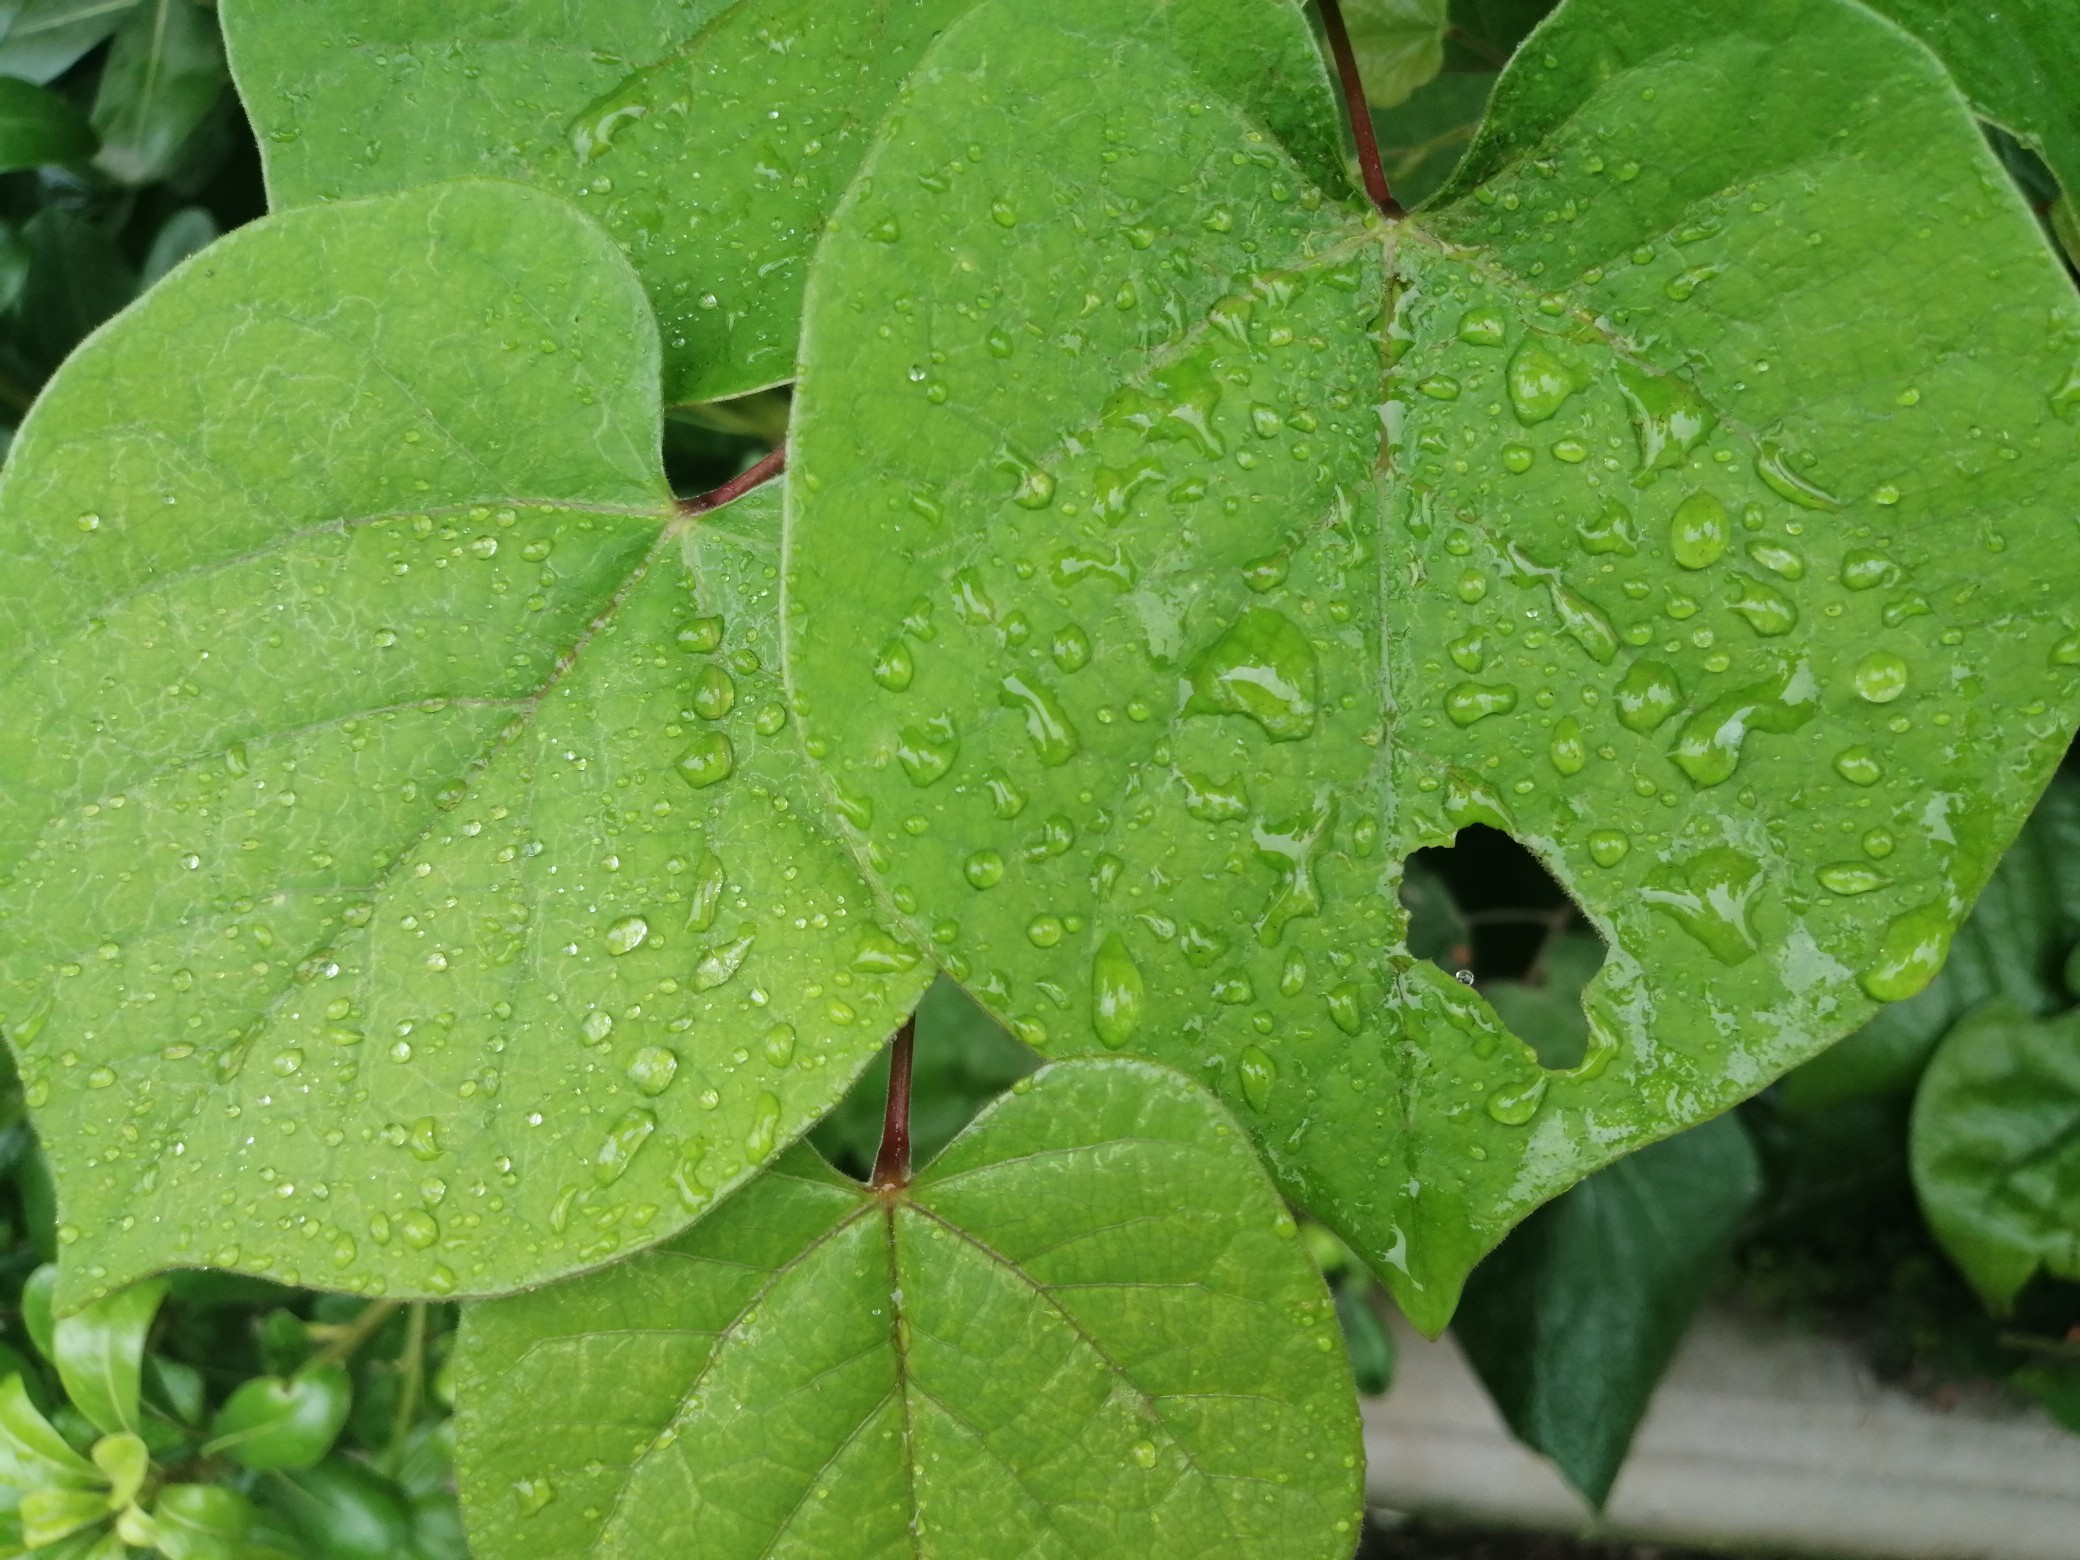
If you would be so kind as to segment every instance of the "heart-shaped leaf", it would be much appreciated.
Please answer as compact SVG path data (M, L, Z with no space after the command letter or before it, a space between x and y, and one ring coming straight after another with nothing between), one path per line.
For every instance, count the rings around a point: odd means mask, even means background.
M1204 1092L1165 1068L1110 1059L1060 1064L1019 1083L903 1191L878 1194L835 1173L804 1147L681 1239L582 1280L469 1310L458 1360L458 1473L474 1541L499 1556L635 1556L678 1544L703 1557L993 1553L1221 1557L1347 1556L1356 1540L1361 1460L1353 1398L1330 1300L1243 1134ZM539 1434L538 1405L553 1398L563 1415L554 1441Z
M1929 1226L1991 1308L2005 1315L2029 1280L2040 1271L2053 1278L2080 1282L2080 1011L2040 1020L2006 1000L1996 1000L1958 1024L1936 1050L1915 1099L1911 1144L1912 1177Z
M1957 924L2067 742L2075 717L2076 311L2070 285L1926 51L1850 3L1637 4L1572 0L1500 82L1488 130L1421 222L1388 222L1337 205L1158 48L1053 30L1027 6L988 0L936 46L832 227L810 286L790 504L789 668L805 727L875 874L960 980L1052 1055L1121 1047L1192 1069L1240 1106L1287 1189L1355 1245L1427 1328L1444 1324L1468 1266L1531 1208L1621 1152L1714 1114L1935 973ZM1584 998L1591 1040L1581 1066L1548 1071L1473 992L1401 949L1400 862L1477 821L1510 831L1568 887L1612 949Z
M370 194L460 175L496 173L576 198L620 241L649 287L664 329L666 399L692 402L733 395L793 377L804 275L824 223L922 50L975 0L756 0L595 0L578 15L560 0L469 0L432 9L416 0L323 0L288 7L269 0L225 5L234 70L262 141L271 195L280 204ZM1178 45L1215 90L1231 93L1290 144L1318 182L1338 183L1344 163L1327 78L1300 0L1192 0L1191 4L1141 7L1135 26ZM1072 16L1090 0L1062 0L1051 11Z
M23 426L0 495L0 1010L60 1184L63 1309L158 1267L211 1266L391 1295L504 1290L598 1263L680 1226L826 1111L917 998L919 958L869 920L867 888L791 790L798 764L777 674L777 496L764 491L716 514L680 514L658 465L657 338L641 288L604 235L558 200L511 185L471 183L271 218L213 245L72 359Z
M331 1448L348 1417L352 1400L351 1381L343 1367L331 1361L314 1362L289 1379L267 1376L249 1379L233 1391L213 1420L205 1454L226 1454L245 1466L258 1470L313 1467Z

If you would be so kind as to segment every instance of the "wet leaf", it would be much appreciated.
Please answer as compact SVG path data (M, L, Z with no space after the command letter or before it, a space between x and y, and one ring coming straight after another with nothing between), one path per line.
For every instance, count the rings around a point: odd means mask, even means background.
M108 1435L141 1430L140 1401L143 1356L147 1337L167 1289L163 1279L137 1283L70 1315L56 1317L52 1323L49 1356L71 1401L90 1423Z
M1443 1325L1470 1264L1529 1210L1620 1153L1710 1117L1926 981L2073 730L2076 307L2069 285L1926 52L1850 4L1570 4L1498 85L1493 115L1449 189L1416 221L1393 225L1338 204L1153 46L1051 32L1024 7L988 0L941 39L838 215L811 284L791 502L789 658L807 737L875 875L960 980L1024 1039L1056 1056L1116 1048L1186 1066L1238 1106L1287 1191L1353 1244L1426 1328ZM1565 885L1613 951L1587 991L1588 1051L1579 1067L1549 1071L1479 996L1401 948L1400 862L1477 821L1511 832ZM1008 229L989 216L1007 188L1052 192ZM985 155L939 193L918 182L972 143Z
M801 1149L686 1236L598 1275L469 1311L459 1359L459 1477L477 1547L516 1560L553 1555L631 1556L690 1541L701 1556L1048 1553L1226 1557L1347 1556L1357 1539L1361 1458L1353 1397L1330 1300L1245 1139L1210 1098L1176 1073L1111 1059L1050 1067L995 1104L903 1193L878 1197ZM555 1438L540 1434L539 1405L553 1399L563 1411Z
M1979 116L2004 128L2043 157L2070 196L2080 189L2080 100L2073 85L2080 80L2080 17L2066 0L2009 0L1997 6L1955 4L1947 0L1864 0L1868 5L1917 37L1940 57Z
M1619 1160L1534 1214L1474 1271L1452 1330L1518 1439L1553 1459L1570 1482L1597 1507L1607 1498L1659 1381L1700 1306L1711 1290L1742 1219L1761 1194L1758 1158L1737 1117L1727 1115Z
M1924 990L1907 1000L1884 1007L1858 1031L1795 1070L1784 1080L1779 1097L1793 1111L1818 1110L1847 1099L1912 1090L1938 1041L1961 1017L1996 996L2036 1017L2066 1006L2070 995L2061 971L2080 939L2080 782L2063 775L2055 778L1957 934L1941 972Z
M678 514L659 467L656 336L640 287L604 237L557 200L513 186L473 183L274 217L222 239L71 359L30 415L0 485L0 885L0 1012L61 1188L62 1311L156 1268L207 1266L396 1296L507 1289L595 1264L680 1227L828 1109L913 1004L926 975L908 948L871 922L866 888L793 789L798 764L777 671L777 494L767 489L694 523Z
M1911 1145L1913 1178L1928 1225L1990 1307L2004 1315L2034 1274L2080 1282L2080 1011L2041 1020L2006 1002L1993 1001L1947 1034L1930 1063L1915 1100Z
M486 172L534 183L577 200L615 235L647 283L663 324L667 401L709 401L793 378L805 271L825 221L923 48L974 0L771 0L731 6L724 0L606 0L584 7L582 26L562 0L474 0L430 9L418 0L324 0L296 5L247 0L224 7L239 86L259 132L273 198L283 204L374 193L447 177ZM1211 83L1234 93L1295 146L1318 180L1338 179L1344 164L1326 72L1299 0L1197 0L1189 6L1143 7L1141 25L1187 49ZM1091 0L1065 0L1055 11L1072 15Z

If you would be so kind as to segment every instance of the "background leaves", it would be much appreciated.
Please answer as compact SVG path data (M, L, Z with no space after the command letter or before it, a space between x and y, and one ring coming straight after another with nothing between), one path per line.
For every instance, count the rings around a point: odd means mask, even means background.
M667 1540L713 1558L789 1552L982 1554L1004 1546L1069 1553L1247 1557L1344 1555L1355 1543L1360 1464L1357 1425L1329 1298L1243 1137L1203 1093L1172 1073L1118 1060L1049 1067L1002 1099L902 1194L878 1198L801 1150L678 1241L590 1278L471 1310L461 1362L463 1494L479 1544L503 1556L644 1554ZM531 1412L549 1393L569 1408L567 1434L545 1442Z

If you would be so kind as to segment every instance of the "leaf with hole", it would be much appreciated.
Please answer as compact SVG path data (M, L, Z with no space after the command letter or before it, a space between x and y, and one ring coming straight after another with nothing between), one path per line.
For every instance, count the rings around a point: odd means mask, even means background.
M1915 1099L1911 1143L1912 1178L1930 1228L1989 1306L2004 1315L2036 1273L2080 1282L2080 1011L2040 1019L2008 1002L1995 1000L1958 1024L1936 1050Z
M974 0L769 0L731 5L725 0L605 0L585 7L581 28L561 0L478 0L432 9L416 0L326 0L286 7L271 0L241 0L224 8L234 68L261 139L273 199L285 204L375 193L457 175L490 173L530 182L578 200L615 235L648 285L663 327L667 400L709 401L793 378L805 270L826 221L923 48ZM1187 51L1207 81L1249 105L1323 181L1338 179L1344 163L1327 76L1299 0L1199 0L1143 9L1138 25ZM1092 0L1062 0L1053 11L1072 16Z
M58 1176L64 1257L60 1310L165 1266L221 1268L392 1296L500 1291L597 1264L683 1226L839 1099L924 987L918 955L874 922L867 889L803 796L777 661L777 493L697 516L679 512L658 465L657 337L640 285L605 237L559 200L485 181L285 214L238 231L182 267L66 364L25 424L0 485L0 666L0 1012Z
M1716 1114L1934 974L1956 928L2074 727L2079 308L2040 234L1931 58L1848 2L1649 6L1572 0L1499 83L1490 120L1448 190L1407 223L1352 210L1254 142L1249 122L1130 29L1058 31L1009 0L986 0L938 43L836 217L810 283L789 503L787 659L808 742L874 876L956 975L1024 1039L1056 1056L1116 1048L1186 1067L1238 1106L1287 1191L1351 1242L1427 1329L1443 1325L1470 1264L1529 1210L1620 1153ZM1476 994L1401 948L1400 862L1478 822L1510 832L1572 893L1612 951L1585 993L1586 1055L1552 1070ZM1012 228L989 219L1008 192L1028 192Z
M1357 1418L1332 1303L1244 1136L1204 1091L1169 1070L1111 1058L1048 1067L1000 1099L904 1190L877 1195L800 1149L684 1237L595 1276L470 1309L458 1362L458 1476L477 1545L505 1557L646 1555L677 1545L710 1560L778 1554L1101 1554L1258 1559L1349 1555L1358 1535L1361 1460ZM563 1434L548 1442L534 1428L545 1393L564 1406Z

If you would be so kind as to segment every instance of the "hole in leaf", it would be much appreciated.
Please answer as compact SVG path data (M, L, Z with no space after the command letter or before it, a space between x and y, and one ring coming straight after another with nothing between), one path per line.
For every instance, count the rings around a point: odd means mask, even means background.
M1417 850L1406 863L1401 897L1410 914L1409 949L1478 989L1505 1024L1536 1050L1544 1067L1563 1070L1579 1064L1586 1053L1589 1029L1580 994L1605 959L1605 939L1538 858L1506 832L1475 823L1460 832L1451 846Z

